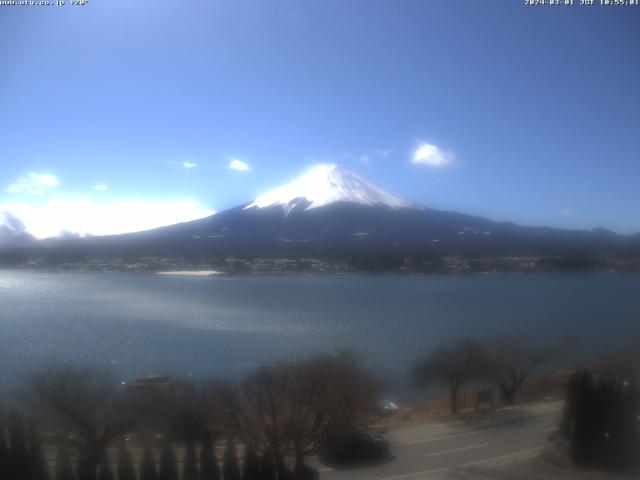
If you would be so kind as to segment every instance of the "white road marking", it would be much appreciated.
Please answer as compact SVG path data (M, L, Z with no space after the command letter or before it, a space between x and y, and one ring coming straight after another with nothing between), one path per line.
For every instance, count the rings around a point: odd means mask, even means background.
M503 460L531 453L542 450L545 447L542 446L516 452L509 454L471 462L445 467L412 473L380 478L376 480L397 480L440 473L447 471L489 463L494 461Z
M333 471L334 469L330 467L326 467L318 469L319 472Z
M485 447L489 445L489 443L483 443L481 444L473 445L465 447L443 451L435 452L423 455L425 456L423 457L430 457L452 453L468 450L478 448Z
M427 439L416 440L414 441L402 442L402 445L414 445L431 442L445 440L453 438L457 438L467 436L478 434L483 432L487 430L477 430L474 431L456 434L440 436Z
M509 423L485 428L484 429L467 432L456 434L446 435L417 440L409 441L399 442L400 445L407 446L414 445L455 438L478 434L480 433L493 431L509 425ZM515 424L522 422L532 422L541 421L549 417L560 415L562 412L553 412L551 413L545 414L527 420L527 419L520 421L512 422Z
M554 427L550 428L544 429L540 432L545 433L546 433L554 431L558 429L558 427Z

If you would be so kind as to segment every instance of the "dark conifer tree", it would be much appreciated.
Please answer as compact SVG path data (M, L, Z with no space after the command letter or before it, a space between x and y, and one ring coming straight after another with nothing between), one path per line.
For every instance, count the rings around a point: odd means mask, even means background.
M223 480L241 480L241 478L237 456L236 451L235 444L232 438L229 438L227 441L223 462Z
M118 463L117 468L118 476L118 480L136 480L135 470L131 456L124 443L125 442L121 442L118 451Z
M88 457L84 455L79 455L77 460L76 469L76 476L77 480L94 480L97 475L97 465L94 465Z
M594 398L594 393L593 378L591 372L585 370L576 372L573 387L575 389L573 406L572 423L570 430L570 455L574 463L581 465L588 465L594 459L591 455L593 448L593 432L592 417Z
M140 480L157 480L157 473L156 469L155 460L153 453L148 442L145 445L139 467L139 476Z
M569 379L567 386L567 390L561 420L559 426L559 433L568 439L572 436L572 432L575 422L575 414L576 410L575 406L577 394L577 375L573 374Z
M183 463L183 473L182 480L198 480L198 474L197 457L193 442L190 438L186 443L185 447Z
M162 448L160 458L159 480L179 480L176 458L172 448L169 442L165 441Z
M249 443L246 447L244 453L243 467L242 472L242 476L243 480L261 480L260 475L260 460L257 455L253 446Z
M570 441L570 457L576 465L608 469L620 469L628 467L632 461L636 438L634 423L636 416L637 397L632 384L628 381L615 379L610 377L601 377L596 383L591 372L585 370L576 372L569 382L567 400L560 430Z
M21 418L16 412L12 412L9 419L10 425L9 435L10 439L8 479L28 479L30 474L29 461L29 453L25 436L24 425Z
M267 449L264 453L261 460L260 473L261 473L260 480L276 480L276 476L274 464L274 459L272 454L271 449Z
M319 472L315 469L305 464L303 460L297 457L295 464L293 475L293 480L319 480Z
M9 456L9 450L6 442L4 426L0 418L0 478L8 478Z
M55 476L55 480L74 480L75 478L73 471L73 469L67 448L61 443L58 443L57 448L56 455Z
M600 378L594 389L594 396L592 418L592 425L594 438L593 445L593 465L601 467L606 467L611 464L611 460L614 453L616 435L613 435L613 418L616 407L616 383L613 379L607 378Z
M637 434L635 428L634 420L637 414L636 409L639 398L633 384L629 380L622 379L616 381L614 386L612 395L614 404L611 412L609 428L611 444L609 452L608 465L614 469L624 469L632 465L634 458L634 452L637 441Z
M29 437L29 458L30 480L49 480L50 476L45 456L40 437L34 425L31 425Z
M212 440L212 437L208 429L204 429L200 457L200 476L201 480L220 480L220 472L216 456L215 447Z
M275 464L274 462L277 478L279 480L289 480L291 476L283 456L280 452L276 452L275 459Z
M107 452L105 451L102 456L100 461L98 475L98 480L114 480L114 477L110 459Z

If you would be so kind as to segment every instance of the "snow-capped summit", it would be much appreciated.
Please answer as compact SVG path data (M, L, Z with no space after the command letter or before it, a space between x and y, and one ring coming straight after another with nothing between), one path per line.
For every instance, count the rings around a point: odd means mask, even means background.
M258 197L255 201L248 205L244 209L269 207L280 205L287 214L299 206L307 210L324 206L337 202L346 202L372 206L386 206L394 209L407 208L422 208L417 205L395 197L363 179L353 172L333 164L322 164L314 167L307 173L287 184Z

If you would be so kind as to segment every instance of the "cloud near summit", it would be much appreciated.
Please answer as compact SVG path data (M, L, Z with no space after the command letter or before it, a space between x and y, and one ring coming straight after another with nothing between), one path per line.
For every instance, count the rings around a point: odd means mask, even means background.
M410 161L412 164L438 168L443 168L450 167L455 165L455 157L452 153L443 151L438 146L421 141L420 140L418 145L412 154Z
M228 157L229 161L228 168L234 170L243 172L247 172L251 171L251 167L245 162L241 160L234 158Z

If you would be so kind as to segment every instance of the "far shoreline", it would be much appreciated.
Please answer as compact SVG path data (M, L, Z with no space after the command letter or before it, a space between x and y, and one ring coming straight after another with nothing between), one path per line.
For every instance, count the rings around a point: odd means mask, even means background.
M216 276L225 274L225 272L214 270L171 270L169 271L159 271L154 273L155 275L166 276L184 276L207 277Z
M158 271L127 269L101 269L73 268L33 268L0 266L0 275L4 272L12 272L60 274L93 274L116 275L147 276L159 278L195 278L210 279L217 278L298 277L387 277L391 278L410 277L491 277L504 275L522 277L541 275L638 275L640 271L634 270L544 270L512 271L506 270L471 272L467 271L429 272L393 271L333 271L329 272L307 271L268 271L232 272L217 270L180 270Z
M467 257L463 256L428 257L398 257L375 256L344 258L318 257L270 258L238 258L234 257L209 259L205 258L194 261L183 258L148 256L132 258L74 258L38 257L26 258L19 262L0 262L0 268L23 271L129 273L165 276L200 277L227 276L299 276L366 275L411 276L438 275L481 275L549 273L640 273L640 257L536 256Z

